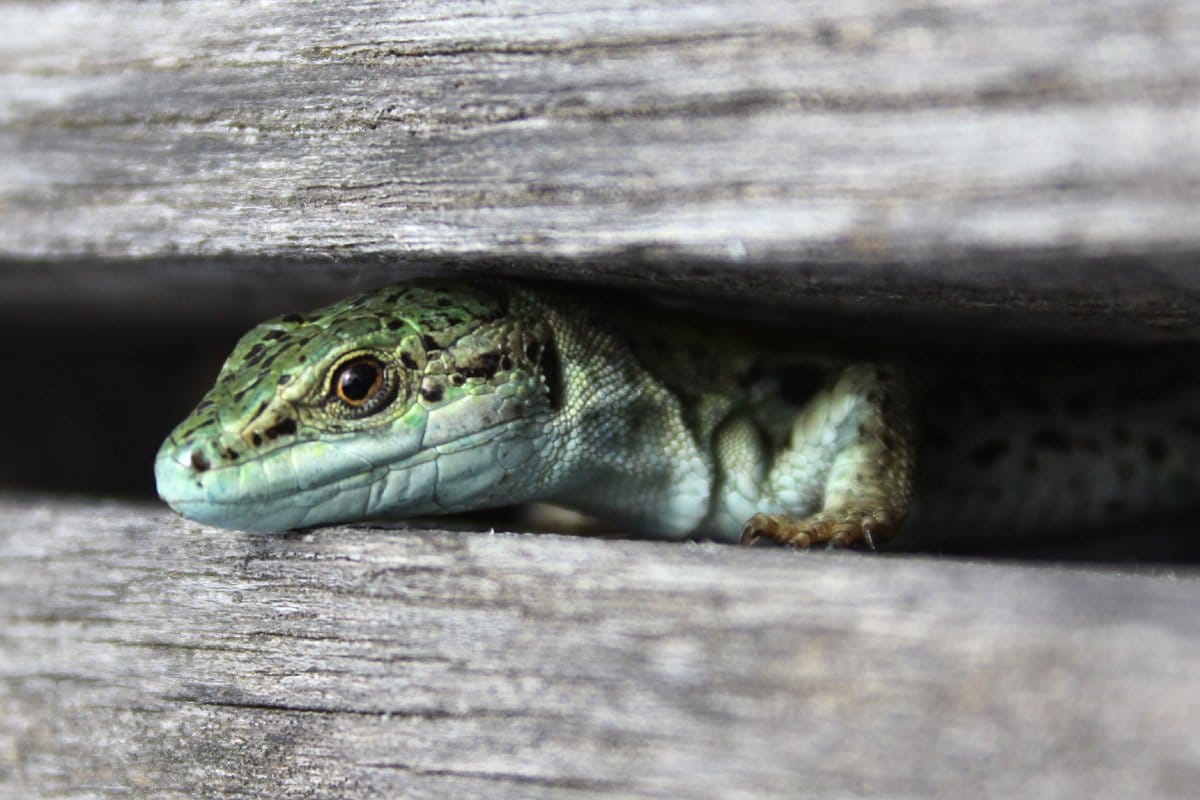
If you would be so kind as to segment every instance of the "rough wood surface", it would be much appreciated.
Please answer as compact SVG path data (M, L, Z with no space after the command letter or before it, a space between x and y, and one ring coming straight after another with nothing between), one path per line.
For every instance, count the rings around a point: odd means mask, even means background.
M1193 794L1200 769L1200 578L840 555L534 536L340 529L280 537L225 533L190 524L155 508L27 500L0 498L0 795L7 797L662 797L1181 797Z
M1200 330L1200 7L1186 0L986 0L949 4L669 0L568 4L527 1L419 3L196 2L151 4L95 1L4 3L0 40L0 267L12 307L38 301L121 302L131 315L161 307L144 301L151 288L190 286L210 273L217 298L232 285L285 293L330 279L377 282L400 265L480 258L474 267L674 286L862 309L949 308L980 315L1051 309L1060 316Z

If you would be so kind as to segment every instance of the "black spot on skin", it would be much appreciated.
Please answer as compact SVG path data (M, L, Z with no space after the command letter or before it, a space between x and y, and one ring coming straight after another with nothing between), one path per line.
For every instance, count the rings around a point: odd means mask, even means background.
M403 365L410 370L415 370L419 367L417 363L408 353L402 353L400 357Z
M477 356L475 362L469 365L459 367L459 372L464 376L470 378L493 378L499 368L500 356L496 353L485 353Z
M449 379L452 385L457 386L461 386L465 383L466 379L461 373L455 373L450 375Z
M603 412L594 408L589 408L581 415L581 425L588 429L592 429L599 425Z
M993 466L1009 452L1010 446L1008 442L997 439L988 441L971 449L966 455L971 462L982 467Z
M272 364L279 354L279 351L277 351L272 353L264 359L263 359L259 369L265 370L269 369Z
M305 322L305 318L299 314L289 314L280 318L281 322L292 323L301 323Z
M427 352L432 352L440 350L441 346L429 335L422 335L422 345Z
M180 433L178 438L185 440L189 438L198 430L207 424L206 420L201 420L187 430Z
M505 315L507 311L505 307L498 304L495 308L485 307L477 311L472 317L482 322L492 322Z
M561 366L555 346L551 343L547 343L541 354L538 366L547 386L549 395L549 401L552 409L557 410L561 408L564 398L564 388L562 383Z
M302 354L298 358L298 363L304 363L308 360L307 355Z
M286 331L279 329L273 329L264 334L263 338L269 340L277 340L285 338L288 335Z
M238 453L230 448L226 448L222 450L222 457L229 461L236 461L238 458Z
M210 407L213 405L213 401L209 399L204 399L196 406L196 410L199 411Z
M1030 438L1030 441L1035 447L1060 451L1067 451L1071 448L1072 442L1068 435L1060 431L1052 429L1042 429L1033 433Z
M513 361L509 355L505 355L500 358L499 365L500 370L509 371L513 369Z
M265 350L264 346L260 343L254 345L247 353L244 359L244 364L247 366L254 366L261 358Z
M262 438L258 432L252 432L252 439L253 445L257 447L262 445Z
M423 383L419 390L420 395L426 402L433 403L439 402L442 398L444 393L444 386L439 383L431 383L427 384Z
M644 431L656 421L652 412L648 407L636 407L627 412L627 419L629 426L629 435L632 441L640 441Z
M811 365L794 365L780 371L780 396L786 402L794 406L804 406L809 402L825 382L827 377L827 371L819 366ZM878 402L878 397L873 401L868 397L868 402Z
M289 417L272 426L264 431L264 435L269 439L275 439L282 436L295 434L297 429L296 421Z
M1159 437L1155 436L1151 436L1146 439L1144 444L1146 454L1151 463L1158 465L1162 464L1166 457L1167 449L1165 442Z
M278 380L278 385L283 386L290 382L291 378L291 374L281 374Z
M387 325L387 329L393 331L398 330L406 326L405 322L401 320L391 320Z
M190 455L190 462L194 471L199 472L204 472L208 470L211 465L207 458L200 449L193 449Z
M501 358L498 353L485 353L478 356L479 368L483 370L487 378L493 377L500 368Z
M264 413L267 408L268 404L266 401L263 401L255 412L253 416L256 418L260 416Z

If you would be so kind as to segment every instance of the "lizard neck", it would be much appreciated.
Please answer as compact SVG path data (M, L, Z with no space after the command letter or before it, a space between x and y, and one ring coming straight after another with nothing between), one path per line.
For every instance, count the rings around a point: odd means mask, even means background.
M713 478L711 460L686 422L682 400L637 358L628 338L635 333L614 322L619 311L596 305L582 311L579 301L552 292L517 290L512 297L513 313L537 315L552 328L559 366L558 386L552 392L554 411L546 427L543 463L548 467L536 499L562 502L587 512L602 512L605 517L630 530L667 538L685 538L707 516Z

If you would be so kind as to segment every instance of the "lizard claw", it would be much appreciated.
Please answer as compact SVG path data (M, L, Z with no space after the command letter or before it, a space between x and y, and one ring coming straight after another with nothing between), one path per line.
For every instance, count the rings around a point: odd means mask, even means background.
M762 540L760 529L754 524L757 517L763 515L757 515L745 523L738 540L738 545L750 547L759 544Z
M877 550L879 541L888 539L895 527L887 520L862 510L853 510L838 512L824 512L800 519L774 514L756 514L747 521L738 540L741 545L753 545L765 539L800 549L805 549L817 544L823 544L826 550L856 548Z

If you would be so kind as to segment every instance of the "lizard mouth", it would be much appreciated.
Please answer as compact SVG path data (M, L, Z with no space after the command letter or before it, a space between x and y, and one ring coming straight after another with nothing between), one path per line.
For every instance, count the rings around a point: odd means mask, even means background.
M321 440L298 441L252 459L219 465L210 464L193 442L181 444L168 437L156 456L155 471L158 494L172 509L192 520L228 529L249 530L282 530L315 526L338 521L444 513L458 509L466 498L494 495L497 500L512 501L506 496L512 472L502 454L503 442L521 434L522 421L512 419L432 447L419 447L420 430L401 437L364 437L335 444Z

